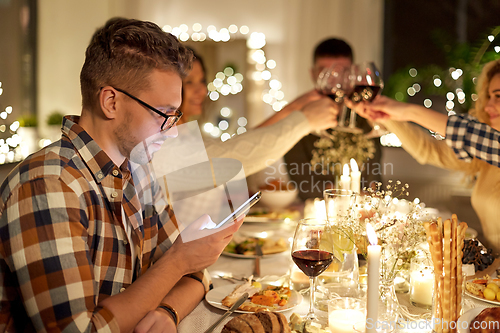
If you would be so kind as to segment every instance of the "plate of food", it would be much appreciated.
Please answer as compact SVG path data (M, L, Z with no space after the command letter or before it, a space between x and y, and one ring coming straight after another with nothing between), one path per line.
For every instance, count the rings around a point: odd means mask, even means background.
M301 303L303 298L299 293L286 287L280 286L275 286L247 280L241 285L234 287L234 285L226 285L213 289L206 294L205 298L210 305L223 310L228 310L243 293L247 292L250 296L235 312L242 313L253 313L263 311L281 312L289 310L295 307Z
M245 222L254 223L282 223L288 220L292 221L299 220L301 216L300 212L297 210L286 209L278 210L272 210L268 208L260 207L253 207L250 211L246 216L244 220Z
M471 333L470 328L474 328L478 329L482 327L486 329L489 325L491 329L492 328L498 328L499 325L498 320L500 313L500 307L487 308L481 307L477 307L466 311L463 315L458 318L457 325L457 333ZM492 329L491 332L496 332Z
M238 258L256 258L255 249L256 244L260 245L264 256L275 254L279 254L288 250L288 244L283 238L275 239L268 238L246 237L235 235L231 241L222 252L223 255Z
M470 280L466 281L466 295L476 299L482 301L500 306L500 279L492 278L488 275L486 275L483 277Z

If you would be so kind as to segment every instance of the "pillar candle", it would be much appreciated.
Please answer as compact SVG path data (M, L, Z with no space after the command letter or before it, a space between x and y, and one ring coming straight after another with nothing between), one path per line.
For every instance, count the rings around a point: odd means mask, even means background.
M378 312L379 290L379 272L381 252L381 246L377 245L378 241L374 230L370 223L367 223L367 234L370 245L368 246L367 271L367 280L368 278L367 287L367 333L375 333L377 324Z
M356 162L352 157L350 161L351 169L351 175L350 173L351 181L351 190L356 193L360 193L360 183L361 173Z
M349 175L349 168L348 164L344 164L343 169L343 173L341 177L341 188L345 190L350 190L351 177Z

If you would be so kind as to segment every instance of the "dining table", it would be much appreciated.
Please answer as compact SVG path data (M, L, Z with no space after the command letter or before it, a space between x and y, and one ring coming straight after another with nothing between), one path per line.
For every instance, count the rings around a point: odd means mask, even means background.
M279 222L244 222L238 232L241 236L267 238L283 238L288 242L289 250L280 253L265 255L260 259L260 267L261 277L256 280L270 283L277 281L288 283L290 270L293 263L290 250L297 221L287 219ZM226 286L230 290L243 282L224 279L219 276L248 277L253 273L255 260L251 257L246 257L230 255L223 253L217 261L207 269L211 276L214 289ZM210 305L205 298L198 305L188 316L181 321L178 327L178 333L202 333L221 317L227 311ZM409 300L409 293L397 293L402 316L406 322L422 320L429 311L413 306ZM301 295L302 301L294 307L282 312L289 320L293 312L303 317L307 314L309 307L309 296L308 292ZM490 307L494 305L464 295L464 311L477 307ZM234 313L222 322L213 332L219 333L228 321L240 314ZM395 332L427 332L420 329L415 330L410 327L397 327ZM500 267L500 259L498 259L490 266L490 270ZM482 276L480 271L476 276Z

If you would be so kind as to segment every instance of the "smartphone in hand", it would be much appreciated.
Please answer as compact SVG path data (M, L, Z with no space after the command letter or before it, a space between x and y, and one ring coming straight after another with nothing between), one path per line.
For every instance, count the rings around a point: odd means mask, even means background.
M219 228L225 224L226 223L237 220L240 217L248 212L250 208L254 205L260 200L261 196L261 192L259 191L252 196L222 221L213 229L218 228Z

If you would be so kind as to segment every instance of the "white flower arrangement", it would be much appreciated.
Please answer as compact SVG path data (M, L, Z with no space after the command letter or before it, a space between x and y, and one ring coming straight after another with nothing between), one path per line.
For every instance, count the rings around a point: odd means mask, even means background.
M373 139L367 139L364 134L356 134L334 130L326 137L319 138L314 144L315 148L312 152L311 166L316 167L321 166L325 173L331 172L335 174L340 175L342 171L342 166L347 163L353 158L359 166L373 158L376 151Z
M422 205L417 197L414 201L409 201L403 198L409 196L409 186L398 181L389 180L389 184L382 190L382 183L378 183L378 190L364 189L369 194L359 197L356 206L356 214L350 218L338 223L337 228L344 230L343 235L350 238L362 252L366 256L366 223L370 223L376 232L379 242L382 247L381 276L386 280L393 280L401 269L408 268L410 260L416 253L415 247L426 240L423 222L419 219L423 216Z

